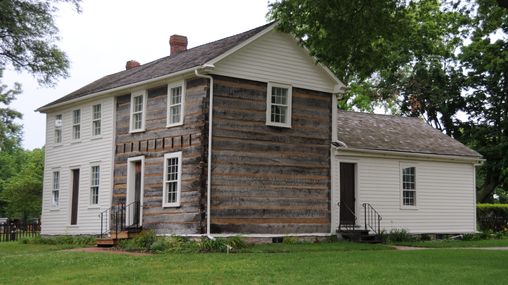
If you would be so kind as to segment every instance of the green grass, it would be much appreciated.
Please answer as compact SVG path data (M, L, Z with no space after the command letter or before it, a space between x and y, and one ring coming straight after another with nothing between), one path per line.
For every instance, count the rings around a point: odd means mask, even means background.
M502 284L506 282L508 251L460 250L439 249L420 251L396 251L380 245L353 244L344 242L325 244L274 244L257 246L250 248L250 253L227 254L221 253L163 254L147 256L132 256L115 254L60 251L58 246L38 245L26 245L14 243L0 243L0 284L183 284L286 284L291 283L304 284Z
M508 247L508 238L501 239L476 240L465 241L463 240L437 240L429 241L407 242L400 242L395 244L401 245L418 247L437 248L455 248L478 247Z

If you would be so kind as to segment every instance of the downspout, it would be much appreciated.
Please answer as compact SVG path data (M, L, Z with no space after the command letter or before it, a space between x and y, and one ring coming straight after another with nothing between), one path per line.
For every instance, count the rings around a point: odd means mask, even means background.
M213 69L215 67L212 65L205 65L195 69L195 74L197 77L206 78L210 80L210 93L209 102L208 139L208 156L207 165L208 163L207 172L207 205L206 214L207 218L206 235L208 238L214 240L215 238L211 236L210 229L210 223L211 219L210 215L211 197L211 175L212 153L212 134L213 128L212 130L213 120L213 96L214 92L213 85L213 77L209 75L200 74L198 69L204 70L204 71Z

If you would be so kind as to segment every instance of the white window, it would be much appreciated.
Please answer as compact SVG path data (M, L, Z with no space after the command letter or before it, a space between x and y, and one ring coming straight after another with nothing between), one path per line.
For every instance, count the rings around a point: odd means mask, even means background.
M90 191L90 204L93 205L98 205L99 199L99 194L100 174L100 167L98 166L93 166L91 167L91 171L90 178L91 176Z
M164 182L163 203L163 207L176 207L180 206L181 179L182 169L182 152L175 152L171 153L165 154L164 159Z
M168 96L167 103L168 101L167 122L167 127L175 126L183 124L184 110L184 105L185 93L184 82L180 82L178 83L168 85Z
M58 171L54 171L53 174L52 193L52 207L57 207L59 206L59 202L60 176L60 172Z
M130 127L130 131L133 132L144 131L145 127L145 120L146 98L146 91L141 91L132 93L131 98L131 112Z
M292 97L292 88L290 85L286 85L273 83L268 83L267 98L266 123L268 125L280 127L284 127L291 128L291 119Z
M55 116L55 127L54 138L54 142L58 144L62 142L62 116L63 115L59 114Z
M92 135L95 136L99 136L101 133L101 104L97 104L92 106Z
M415 167L403 167L402 170L402 206L407 207L407 206L412 207L416 207L416 172Z
M72 135L73 139L80 139L80 124L81 118L80 113L80 109L73 111L73 130Z

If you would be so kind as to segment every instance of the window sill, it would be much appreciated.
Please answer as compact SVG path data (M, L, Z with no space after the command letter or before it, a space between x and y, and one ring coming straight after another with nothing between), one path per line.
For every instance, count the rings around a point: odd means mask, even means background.
M183 122L180 123L168 124L167 123L166 128L168 128L180 126L184 125L183 124Z
M63 143L56 143L53 145L53 149L54 148L62 147L63 145Z
M137 130L129 130L129 134L140 133L145 132L145 129L141 129Z
M103 138L100 134L100 136L91 136L93 137L89 140L93 140L91 141L96 140L101 140Z
M75 140L70 143L72 144L79 144L83 141L79 140Z
M58 207L51 207L49 210L52 212L60 211L60 208Z
M98 205L90 205L92 206L88 206L88 209L92 210L96 210L102 208Z
M180 203L173 203L171 204L165 204L164 203L163 208L179 208L181 206Z
M418 210L417 206L401 206L400 209L403 210Z
M266 125L269 126L273 127L286 128L291 128L291 124L276 123L272 122L266 122Z
M67 228L76 229L80 227L77 225L67 225Z

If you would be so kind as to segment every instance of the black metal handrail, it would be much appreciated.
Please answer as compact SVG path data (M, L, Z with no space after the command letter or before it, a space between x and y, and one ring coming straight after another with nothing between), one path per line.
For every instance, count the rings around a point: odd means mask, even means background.
M337 204L338 206L338 210L339 218L340 220L340 211L341 207L342 207L348 211L353 217L353 223L352 225L348 224L348 226L352 226L354 230L356 227L356 225L357 217L352 209L347 206L346 204L342 205L341 204L339 201ZM342 228L343 224L339 221L339 232Z
M369 230L369 228L376 234L380 234L381 230L380 224L382 219L381 215L377 212L371 204L367 203L363 203L362 205L364 209L364 214L365 230Z
M114 235L115 238L118 238L118 233L125 230L132 228L139 228L140 224L140 201L135 201L127 205L123 203L113 206L110 208L105 210L99 214L100 220L101 220L100 224L101 228L100 233L100 237L102 238L106 235Z

